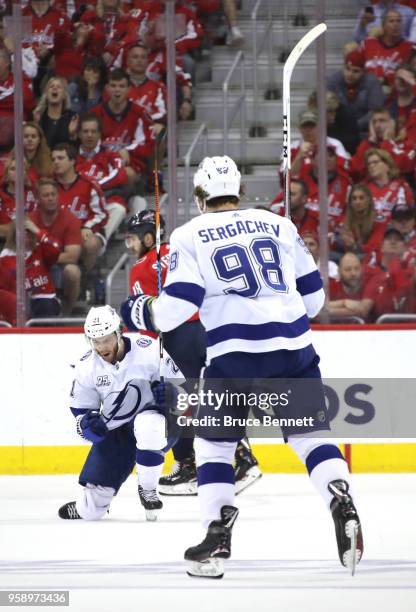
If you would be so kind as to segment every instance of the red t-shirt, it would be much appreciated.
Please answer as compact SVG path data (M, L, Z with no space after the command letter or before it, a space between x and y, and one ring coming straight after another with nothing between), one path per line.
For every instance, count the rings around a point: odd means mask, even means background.
M29 216L40 229L45 231L59 242L63 251L67 245L81 245L81 221L78 219L66 209L60 208L56 217L50 225L45 225L41 213L39 209Z

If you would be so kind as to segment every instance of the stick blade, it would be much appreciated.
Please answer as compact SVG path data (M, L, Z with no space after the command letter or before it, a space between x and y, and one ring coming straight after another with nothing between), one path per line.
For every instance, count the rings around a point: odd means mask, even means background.
M284 71L290 75L293 69L300 57L309 46L320 36L327 30L327 25L324 23L320 23L315 26L310 30L300 39L291 52L284 65Z

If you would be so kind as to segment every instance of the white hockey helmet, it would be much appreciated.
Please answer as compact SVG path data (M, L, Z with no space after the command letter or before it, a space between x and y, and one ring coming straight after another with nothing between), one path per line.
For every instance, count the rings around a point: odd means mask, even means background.
M205 157L200 164L197 171L194 176L194 188L200 188L207 194L205 198L195 197L196 202L201 213L206 211L206 202L217 197L230 196L239 197L240 191L241 175L234 161L229 156L216 156L214 157Z
M90 340L101 338L115 332L119 338L121 321L116 311L110 305L105 305L106 306L91 307L87 315L84 325L84 330L86 337Z

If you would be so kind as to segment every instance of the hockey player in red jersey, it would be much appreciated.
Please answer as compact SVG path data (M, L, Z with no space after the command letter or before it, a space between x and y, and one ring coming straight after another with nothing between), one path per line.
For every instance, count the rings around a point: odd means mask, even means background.
M105 249L106 241L104 228L108 218L105 200L101 189L97 183L75 171L76 149L70 145L64 144L55 146L52 151L52 159L55 175L59 190L59 200L62 207L66 208L82 222L82 260L87 271L92 271L98 257Z
M130 192L128 184L128 178L124 163L120 155L116 152L110 151L104 148L101 142L102 128L100 120L94 113L87 113L80 118L79 135L80 144L76 161L76 171L98 183L103 190L106 201L109 218L105 228L107 241L126 216L127 202Z
M132 217L129 223L126 244L130 250L138 259L131 269L130 278L130 295L146 294L158 296L156 237L156 227L155 212L151 210L143 211ZM194 384L206 362L206 335L197 313L187 321L175 329L162 335L164 346L189 381L183 387ZM195 459L193 449L193 435L188 430L172 449L175 460L174 468L170 474L161 478L159 482L160 493L167 495L195 495L197 489ZM261 476L257 461L252 453L246 437L238 444L235 455L235 477L237 494L245 489ZM160 257L163 287L169 263L169 244L162 241ZM165 239L165 222L161 216L161 241Z

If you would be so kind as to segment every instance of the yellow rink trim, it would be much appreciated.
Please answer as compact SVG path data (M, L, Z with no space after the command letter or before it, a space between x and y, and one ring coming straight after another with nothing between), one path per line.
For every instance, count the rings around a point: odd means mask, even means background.
M89 450L89 446L8 446L0 448L0 474L5 475L54 474L79 473ZM416 472L416 444L357 444L352 446L351 452L352 462L352 471L356 473L371 472ZM288 445L274 445L258 444L252 447L264 473L304 473L305 469ZM168 472L173 461L171 453L168 454L164 470Z

